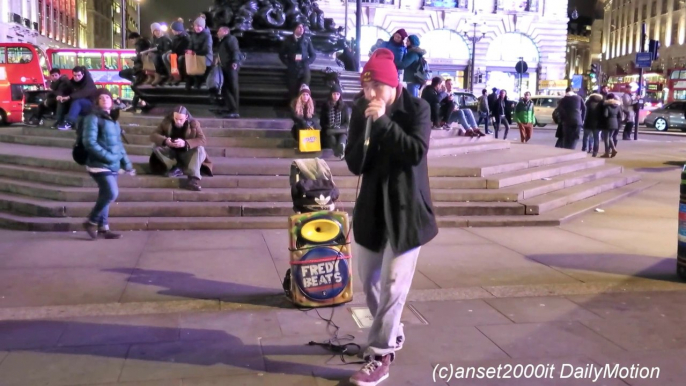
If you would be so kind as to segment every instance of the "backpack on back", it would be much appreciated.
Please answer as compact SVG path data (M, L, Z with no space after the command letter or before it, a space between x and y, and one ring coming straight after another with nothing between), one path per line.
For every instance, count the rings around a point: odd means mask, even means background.
M429 66L427 60L422 56L420 56L418 66L415 72L414 76L417 83L424 84L428 81L432 79L432 73Z
M76 140L74 146L72 150L72 156L75 162L80 165L86 165L88 157L88 152L82 142L82 138L85 118L80 116L76 126ZM98 116L98 127L100 130L101 124L101 120Z

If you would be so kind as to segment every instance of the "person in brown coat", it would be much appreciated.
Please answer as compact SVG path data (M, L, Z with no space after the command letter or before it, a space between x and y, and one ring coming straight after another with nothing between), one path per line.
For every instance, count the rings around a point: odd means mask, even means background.
M155 146L150 159L150 167L153 174L165 174L170 177L179 177L185 174L189 177L187 186L188 190L200 191L201 174L212 176L212 165L206 154L204 147L206 143L206 139L198 121L192 118L185 107L177 106L170 115L164 118L160 124L150 137Z

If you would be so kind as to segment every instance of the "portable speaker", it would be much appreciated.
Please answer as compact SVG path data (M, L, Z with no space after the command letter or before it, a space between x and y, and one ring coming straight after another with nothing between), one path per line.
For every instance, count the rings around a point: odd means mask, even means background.
M297 305L305 307L322 307L346 303L352 301L352 275L351 248L349 240L349 218L347 212L337 211L320 211L293 215L289 217L289 245L291 270L284 283L290 280L290 291L285 289L291 300Z

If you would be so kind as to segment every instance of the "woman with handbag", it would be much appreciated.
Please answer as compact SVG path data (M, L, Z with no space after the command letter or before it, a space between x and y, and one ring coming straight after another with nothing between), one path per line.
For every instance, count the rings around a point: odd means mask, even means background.
M118 110L112 110L112 95L107 89L99 88L95 95L95 106L90 114L84 118L83 125L82 142L87 155L85 164L90 175L98 185L99 191L97 200L87 220L82 226L93 240L97 239L99 235L106 239L120 239L121 235L110 231L108 223L109 206L118 196L117 176L124 171L130 175L135 175L135 171L128 157L122 141L122 130L117 120Z
M291 105L291 113L294 124L292 128L292 134L297 143L299 140L299 130L320 129L314 118L314 102L311 96L310 88L304 83L300 88L298 97L294 99Z
M196 89L200 89L206 76L211 68L213 61L213 41L210 30L206 26L206 20L203 14L194 21L193 28L193 33L191 36L191 44L185 55L185 63L187 75L186 84L186 90L190 90L194 84Z

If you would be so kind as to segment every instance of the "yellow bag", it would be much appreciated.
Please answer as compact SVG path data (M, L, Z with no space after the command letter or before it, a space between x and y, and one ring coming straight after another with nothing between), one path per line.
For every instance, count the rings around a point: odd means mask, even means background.
M310 129L305 130L299 130L299 152L316 152L321 151L321 145L320 130Z

